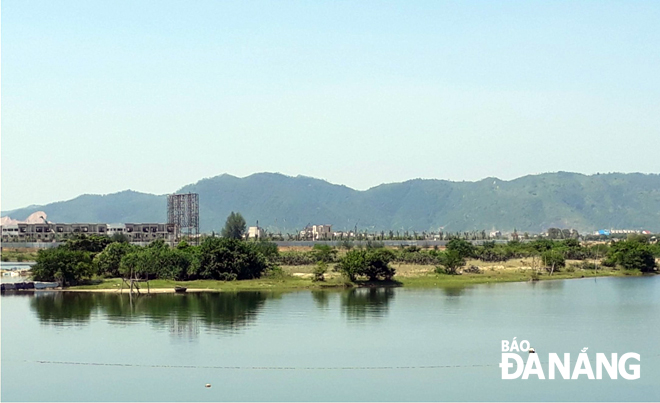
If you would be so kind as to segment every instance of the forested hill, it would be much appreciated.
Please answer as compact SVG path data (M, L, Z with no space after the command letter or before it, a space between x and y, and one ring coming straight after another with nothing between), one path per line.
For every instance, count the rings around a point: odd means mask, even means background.
M226 175L200 180L177 191L200 193L201 231L220 231L230 211L241 211L249 225L259 225L275 231L292 232L311 223L332 224L335 230L349 230L357 226L361 230L436 230L441 227L446 231L459 231L489 229L541 232L550 227L573 228L583 231L605 228L621 228L644 229L660 232L660 174L610 174L588 175L561 172L527 176L509 181L487 178L477 182L457 182L415 179L400 183L384 184L365 191L358 191L321 180L302 176L292 177L270 173L261 173L242 178ZM16 219L23 219L33 212L40 210L46 212L51 222L163 222L166 218L166 196L128 191L107 195L84 195L68 201L30 207L2 213Z

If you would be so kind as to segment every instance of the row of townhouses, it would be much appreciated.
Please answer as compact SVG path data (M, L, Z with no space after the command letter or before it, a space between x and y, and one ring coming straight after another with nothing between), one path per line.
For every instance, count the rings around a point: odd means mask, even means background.
M20 223L0 226L2 230L2 242L9 242L13 241L22 242L50 242L65 239L75 234L102 235L106 235L111 236L117 233L125 235L130 242L147 242L158 239L172 240L175 234L175 229L174 224L152 223L127 223L113 224L91 223L46 223L34 224Z

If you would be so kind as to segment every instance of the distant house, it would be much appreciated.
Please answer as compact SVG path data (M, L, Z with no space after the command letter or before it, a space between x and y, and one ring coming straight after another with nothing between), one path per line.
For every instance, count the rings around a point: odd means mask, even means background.
M333 235L332 230L332 225L324 224L322 225L315 225L309 226L303 229L300 233L301 237L306 239L319 240L324 240L331 239Z
M253 226L248 228L247 238L250 239L261 239L265 236L265 232L263 228L257 226Z
M491 239L492 238L500 238L502 235L503 234L499 231L491 231L489 235Z

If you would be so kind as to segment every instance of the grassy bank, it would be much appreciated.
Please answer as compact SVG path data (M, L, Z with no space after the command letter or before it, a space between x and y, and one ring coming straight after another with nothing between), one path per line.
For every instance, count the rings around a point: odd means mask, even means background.
M155 280L149 282L149 288L154 289L166 289L171 290L176 286L186 287L190 290L231 291L280 290L338 288L350 286L372 286L377 285L411 287L409 288L462 287L475 284L531 281L535 276L535 271L526 267L523 263L515 262L510 266L484 267L482 274L441 275L435 274L432 266L424 265L394 265L398 270L393 282L387 283L376 283L358 282L354 284L346 283L338 273L330 272L326 275L326 281L320 282L313 282L311 275L314 265L298 266L284 266L282 275L252 280L230 281L203 280L189 281ZM551 275L546 272L539 272L538 281L596 277L641 275L641 273L605 268L596 270L581 270L556 272ZM119 278L96 280L94 284L70 287L69 290L106 290L111 291L120 290L122 282ZM141 288L146 289L146 284L142 283Z
M0 260L4 262L32 262L36 260L37 254L37 249L19 248L11 248L3 247L0 253Z

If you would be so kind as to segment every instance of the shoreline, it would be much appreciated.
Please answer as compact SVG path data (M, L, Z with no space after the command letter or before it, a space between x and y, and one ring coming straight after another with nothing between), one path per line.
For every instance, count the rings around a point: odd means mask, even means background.
M174 286L187 287L186 293L207 292L266 291L284 291L307 290L311 291L362 288L394 287L399 288L461 288L477 284L486 284L516 282L539 282L557 280L606 277L632 277L645 275L643 273L608 269L600 270L596 273L587 270L572 272L556 272L552 275L545 273L539 275L538 280L533 280L530 273L504 272L452 275L430 274L410 276L395 276L393 281L385 282L378 282L358 281L354 283L347 283L337 276L331 277L322 282L313 282L310 278L293 275L289 275L276 278L265 278L250 280L225 281L213 280L180 281L166 280L150 280L149 291L143 283L139 285L141 294L152 293L175 293ZM73 286L63 289L56 289L50 291L81 292L129 293L127 286L121 287L121 279L106 279L98 284Z

